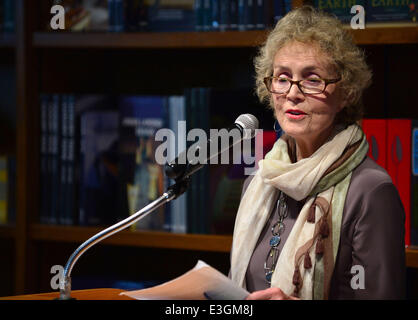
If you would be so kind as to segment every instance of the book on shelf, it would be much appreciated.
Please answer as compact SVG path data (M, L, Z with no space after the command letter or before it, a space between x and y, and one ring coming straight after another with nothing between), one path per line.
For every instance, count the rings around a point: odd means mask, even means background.
M349 1L331 0L314 0L313 3L314 7L334 15L340 20L344 23L349 23L355 14L351 14L351 8L355 5L359 5L363 6L366 11L366 2L368 1L362 0ZM366 15L367 17L367 10Z
M220 272L204 262L199 260L193 269L174 279L165 283L149 288L139 290L127 291L121 293L121 295L125 295L134 299L141 300L244 300L249 294L249 292L235 284L233 281Z
M117 193L118 175L118 156L119 112L111 110L94 110L85 112L81 115L80 158L81 175L80 188L80 208L79 225L107 225L117 222L116 215L118 211Z
M157 163L155 157L156 150L160 143L155 138L156 132L160 129L166 127L166 99L162 96L122 96L119 100L120 123L119 160L120 188L119 187L120 196L120 210L123 216L131 215L135 213L163 194L164 182L164 173L162 165ZM151 214L144 217L131 227L134 229L163 230L165 222L165 206L162 206Z
M10 33L14 33L15 31L15 24L16 16L15 18L16 5L16 1L14 0L1 0L0 3L0 30L1 32Z
M417 22L416 18L417 14L417 1L413 0L406 0L402 1L367 1L366 12L366 22L398 22L402 21L413 22Z
M405 211L405 246L418 245L418 171L416 168L416 152L415 137L418 124L417 120L411 119L362 119L362 126L369 144L369 156L387 171L397 189Z
M411 205L411 150L412 128L412 119L387 119L387 170L392 179L392 180L398 191L405 210L405 245L410 246L410 227Z
M85 31L98 32L179 32L202 31L251 30L261 30L269 28L291 9L291 0L163 0L159 1L151 0L73 0L65 2L66 13L65 18L66 23L65 30L75 32ZM50 16L46 15L43 18L47 30L51 30L50 23ZM50 1L51 7L54 2Z
M199 87L186 89L183 94L167 96L144 95L62 94L47 93L40 96L40 222L47 224L80 225L102 225L114 223L135 213L164 192L174 182L164 175L164 164L156 159L157 149L164 143L169 145L165 161L172 160L193 144L202 142L200 136L191 129L203 129L206 137L210 137L210 128L217 129L229 127L241 113L253 113L261 120L263 111L249 88L221 89ZM240 196L246 166L241 163L232 165L220 163L221 158L217 164L210 163L199 170L191 177L187 192L141 220L132 228L159 230L180 233L230 233ZM172 134L167 141L155 139L158 129L169 129ZM235 157L231 152L228 163L232 163ZM213 198L220 199L216 206Z
M369 145L369 149L368 156L376 162L377 164L386 169L387 167L387 144L386 140L387 138L387 119L362 119L362 127L367 139Z
M366 22L416 22L417 9L416 8L416 1L412 0L396 1L371 1L361 0L351 1L329 0L314 0L312 4L317 8L330 13L334 15L344 23L349 24L354 16L351 12L351 8L355 5L361 5L364 9Z

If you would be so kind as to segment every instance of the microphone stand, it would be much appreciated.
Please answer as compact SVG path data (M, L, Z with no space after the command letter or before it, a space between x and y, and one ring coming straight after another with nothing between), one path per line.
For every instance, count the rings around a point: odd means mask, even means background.
M168 188L164 194L134 214L98 233L87 240L75 250L68 260L65 267L63 276L60 280L60 293L59 300L68 300L75 299L71 297L71 272L78 259L90 248L101 241L126 228L138 221L164 204L167 203L183 194L187 189L189 181L188 177L176 180L176 183Z

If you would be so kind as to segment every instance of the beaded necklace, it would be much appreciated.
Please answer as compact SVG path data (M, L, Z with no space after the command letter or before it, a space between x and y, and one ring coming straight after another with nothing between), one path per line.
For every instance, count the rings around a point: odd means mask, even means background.
M279 251L278 247L281 241L281 236L285 229L284 219L288 216L288 213L286 199L287 196L281 191L277 202L278 214L278 219L271 228L272 236L269 242L270 246L270 249L267 255L266 260L264 263L265 278L268 284L271 284L271 279L275 269L279 255Z

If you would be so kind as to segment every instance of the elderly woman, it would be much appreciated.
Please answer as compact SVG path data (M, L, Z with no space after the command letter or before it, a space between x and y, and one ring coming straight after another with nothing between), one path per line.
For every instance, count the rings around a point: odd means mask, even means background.
M397 191L387 173L367 156L368 144L364 134L356 122L362 118L361 100L362 92L370 83L371 75L362 53L337 19L307 5L292 11L279 21L268 37L255 60L257 94L261 100L269 103L284 134L260 163L258 172L246 181L234 228L230 275L232 280L251 292L248 299L395 299L404 297L405 283L404 210Z

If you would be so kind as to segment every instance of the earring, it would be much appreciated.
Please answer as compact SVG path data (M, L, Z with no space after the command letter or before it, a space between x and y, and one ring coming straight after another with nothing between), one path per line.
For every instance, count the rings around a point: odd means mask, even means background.
M277 120L274 122L273 129L276 133L277 133L281 131L281 129L279 124Z
M283 132L277 120L274 122L273 129L276 133L276 138L278 139L282 136Z

